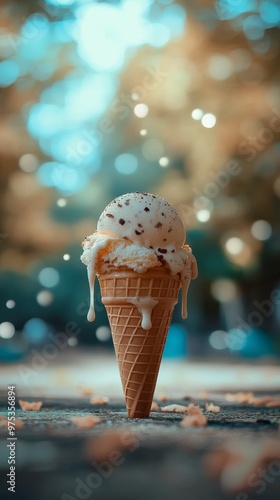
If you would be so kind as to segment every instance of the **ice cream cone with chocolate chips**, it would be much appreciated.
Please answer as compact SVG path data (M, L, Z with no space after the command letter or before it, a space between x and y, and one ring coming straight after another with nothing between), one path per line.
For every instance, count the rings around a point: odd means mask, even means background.
M131 418L144 418L149 416L165 341L172 317L174 307L178 300L179 289L182 288L182 315L184 319L187 315L187 294L190 281L197 276L196 261L189 247L185 245L185 232L183 224L176 210L160 197L147 193L136 192L121 196L112 201L105 209L99 219L96 232L84 239L82 261L87 265L90 290L90 309L88 315L89 322L95 320L94 305L94 282L97 275L100 284L102 300L106 308L111 328L116 356L119 367L128 414Z

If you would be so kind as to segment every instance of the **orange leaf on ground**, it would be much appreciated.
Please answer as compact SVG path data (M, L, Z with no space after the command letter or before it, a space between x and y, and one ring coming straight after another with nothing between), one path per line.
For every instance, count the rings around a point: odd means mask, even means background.
M43 403L41 401L35 402L31 402L20 400L19 399L19 404L22 410L25 411L36 411L40 410L41 407Z
M254 396L253 392L246 392L248 393L243 392L239 392L234 394L232 393L226 393L225 396L226 401L232 402L243 403L249 403L250 401Z
M206 426L208 421L207 417L205 415L201 414L199 415L193 415L191 416L189 415L183 418L180 424L181 427L198 426Z
M94 427L97 423L101 422L101 420L99 417L91 415L86 415L88 416L72 417L71 420L79 429L90 429Z
M220 411L220 407L216 405L214 405L211 401L210 403L206 403L205 408L206 406L206 410L213 413L219 413Z
M199 405L195 405L192 403L190 403L187 408L187 412L189 416L200 415L202 414L202 410L200 406Z

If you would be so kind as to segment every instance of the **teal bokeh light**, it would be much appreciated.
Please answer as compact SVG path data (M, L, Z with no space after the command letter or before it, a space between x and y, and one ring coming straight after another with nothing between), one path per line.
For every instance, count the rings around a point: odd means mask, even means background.
M11 60L7 60L0 63L0 87L8 87L14 83L17 79L19 76L20 72L19 67L16 62L15 62Z
M243 29L247 39L252 40L258 40L264 37L264 28L263 23L259 17L255 15L250 15L252 16L247 17L244 22L243 25Z

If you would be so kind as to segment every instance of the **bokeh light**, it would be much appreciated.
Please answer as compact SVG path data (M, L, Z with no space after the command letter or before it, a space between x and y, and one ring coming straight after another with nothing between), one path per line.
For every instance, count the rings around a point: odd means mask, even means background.
M6 302L6 307L9 309L13 309L15 307L16 303L14 300L11 299Z
M145 104L144 103L140 103L135 106L134 111L135 115L139 118L143 118L147 116L149 111L149 107Z
M251 228L252 235L258 240L263 241L269 239L272 233L272 229L270 224L267 221L263 220L259 220L254 222Z
M41 284L42 285L49 288L55 287L58 284L59 280L59 274L57 270L53 268L49 267L43 269L39 272L38 279Z
M17 79L19 75L20 71L18 66L15 62L11 60L6 60L8 61L4 61L0 62L0 87L8 87L14 83Z
M46 322L39 318L32 318L26 322L23 328L23 335L25 339L29 342L33 344L39 344L45 340L49 331L49 328Z
M232 63L230 59L226 56L220 54L212 56L209 60L208 65L208 70L211 77L217 80L225 80L231 76L233 68L232 67Z
M109 327L107 326L101 326L97 328L95 334L96 332L96 337L100 342L104 342L108 341L111 337L111 332Z
M211 346L212 347L217 350L222 350L226 349L227 346L226 341L226 337L227 333L224 331L220 330L216 330L211 333L209 337L209 343Z
M207 114L204 114L201 120L202 125L206 128L212 128L215 126L216 122L216 118L214 114L210 113L205 113Z
M133 174L137 170L138 166L138 160L135 155L130 154L126 153L127 154L122 154L118 156L115 160L115 167L118 172L122 174L127 175Z
M166 157L161 157L159 160L159 162L160 166L164 168L168 166L169 164L169 159Z
M241 254L245 247L245 243L244 242L241 238L237 237L231 237L226 241L225 246L226 249L230 254L235 255Z
M60 207L65 207L67 204L67 200L64 198L59 198L57 201L57 205Z
M72 336L68 338L67 342L70 347L74 347L78 344L78 340L77 337Z
M197 108L193 110L191 114L192 118L197 121L201 120L201 117L202 119L204 113L203 112L201 109Z
M53 295L50 291L46 290L42 290L37 294L36 299L38 303L38 304L44 307L48 306L52 303L54 299Z
M210 218L211 216L211 212L209 210L205 209L201 210L200 210L196 213L196 217L198 221L203 223L207 222Z
M238 292L236 284L231 280L223 278L224 279L218 279L213 282L211 286L211 293L214 298L219 302L223 303L224 302L230 302L237 296Z
M19 165L22 171L23 170L25 172L30 173L34 172L37 168L39 164L39 160L38 159L35 155L26 153L28 154L26 154L22 155L19 160Z
M13 324L11 322L5 321L0 324L0 337L4 339L9 339L13 337L15 333L15 328Z

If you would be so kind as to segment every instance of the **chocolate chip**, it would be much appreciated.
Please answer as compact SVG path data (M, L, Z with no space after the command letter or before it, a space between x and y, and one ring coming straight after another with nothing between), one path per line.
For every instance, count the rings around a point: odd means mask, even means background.
M146 207L143 209L147 212L149 212L151 210L147 207Z
M119 219L119 224L124 225L125 224L125 220L123 219Z
M130 204L130 200L126 200L125 203L125 205L129 205Z
M116 205L120 208L122 208L122 204L120 204Z
M141 235L143 233L136 230L135 231L136 236L137 235Z
M107 217L110 218L114 218L114 215L110 214L106 214Z
M163 254L167 253L167 249L158 248L158 251Z
M158 228L159 228L163 225L161 224L163 223L159 222L153 227Z
M143 227L142 224L138 223L138 227L142 227L141 228Z
M172 230L172 228L169 228L168 231L169 234Z
M165 215L164 211L163 213L161 213L162 216L166 216Z
M175 253L175 249L174 248L171 252L171 253Z

